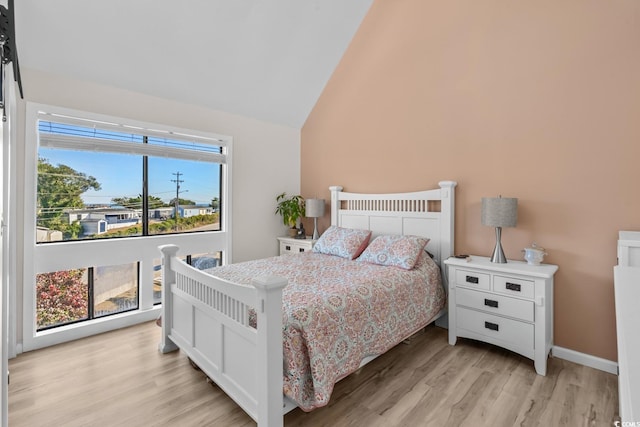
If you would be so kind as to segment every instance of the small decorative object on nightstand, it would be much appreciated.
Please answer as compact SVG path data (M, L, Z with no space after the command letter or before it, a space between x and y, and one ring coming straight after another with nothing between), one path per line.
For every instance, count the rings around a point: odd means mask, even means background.
M281 255L297 253L303 252L307 252L312 250L313 246L317 240L307 237L305 239L301 239L289 237L278 237L279 245L279 254Z
M501 245L501 233L502 227L515 227L517 222L517 198L503 198L500 196L496 198L482 198L481 221L483 225L495 227L496 233L496 243L493 254L491 258L491 262L498 263L506 263L507 261Z
M449 343L454 346L459 336L486 342L506 348L534 360L535 370L539 375L546 375L547 357L553 344L553 289L554 275L558 267L550 264L530 265L521 261L510 261L506 264L496 264L488 258L473 255L470 260L451 257L443 262L447 265L449 281L448 309Z
M529 265L540 265L542 262L545 255L547 255L544 248L540 247L534 242L531 246L522 250L524 253L524 258Z

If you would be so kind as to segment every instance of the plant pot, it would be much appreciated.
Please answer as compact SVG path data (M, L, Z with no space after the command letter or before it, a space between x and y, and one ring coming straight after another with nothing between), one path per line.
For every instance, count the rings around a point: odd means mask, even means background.
M289 228L288 231L288 236L291 237L295 237L297 234L297 229L295 228Z

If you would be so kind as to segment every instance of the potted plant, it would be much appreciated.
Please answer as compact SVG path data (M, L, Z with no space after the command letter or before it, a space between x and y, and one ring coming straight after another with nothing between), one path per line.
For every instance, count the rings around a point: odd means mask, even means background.
M290 227L289 233L292 237L296 235L297 230L296 226L299 218L305 216L305 201L303 197L299 195L291 196L287 196L286 193L281 193L276 198L277 205L275 213L281 215L283 220L283 224Z

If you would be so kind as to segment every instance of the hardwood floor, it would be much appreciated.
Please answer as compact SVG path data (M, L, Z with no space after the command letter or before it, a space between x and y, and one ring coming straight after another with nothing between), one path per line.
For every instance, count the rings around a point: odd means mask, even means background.
M285 426L515 426L612 426L618 415L617 376L551 357L546 378L537 375L530 360L500 348L460 338L456 346L448 346L446 330L431 326L405 344L401 344L337 384L329 406L307 413L297 409L285 416ZM163 355L156 351L161 329L151 322L144 324L45 349L23 354L10 361L9 422L10 427L63 426L255 426L255 422L218 388L207 383L203 374L190 366L186 357L179 352Z

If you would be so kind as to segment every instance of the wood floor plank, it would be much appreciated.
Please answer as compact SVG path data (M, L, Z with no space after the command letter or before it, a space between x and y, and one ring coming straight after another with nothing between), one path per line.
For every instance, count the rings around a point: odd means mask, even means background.
M471 340L459 339L456 346L448 346L446 330L431 326L410 339L407 344L401 344L337 384L329 405L306 414L298 408L285 416L285 426L385 426L514 426L611 426L618 416L617 376L558 359L549 358L547 377L537 375L530 360L503 349ZM144 324L24 354L10 361L9 422L12 427L62 426L67 427L102 426L181 426L252 427L256 423L216 386L207 383L204 373L192 368L185 356L179 352L160 354L157 349L161 329L151 322Z

